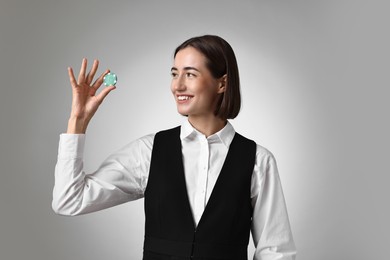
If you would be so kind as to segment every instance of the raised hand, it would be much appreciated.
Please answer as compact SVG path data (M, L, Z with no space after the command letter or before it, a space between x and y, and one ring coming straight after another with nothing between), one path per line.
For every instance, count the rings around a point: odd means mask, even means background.
M77 81L74 75L73 70L70 66L68 70L69 77L72 88L72 105L71 114L68 123L67 133L78 134L85 133L88 125L91 119L104 99L116 86L105 87L100 93L96 95L97 91L102 84L104 76L111 71L107 70L99 76L93 84L91 84L98 68L99 61L95 60L89 73L85 76L87 65L87 59L84 58L82 62Z

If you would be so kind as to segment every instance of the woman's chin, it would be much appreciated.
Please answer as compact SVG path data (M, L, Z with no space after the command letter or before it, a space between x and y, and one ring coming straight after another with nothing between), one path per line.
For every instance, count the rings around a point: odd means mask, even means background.
M178 113L183 116L188 116L188 111L187 111L183 109L177 108Z
M179 112L178 110L178 113L182 116L188 117L188 114L187 113Z

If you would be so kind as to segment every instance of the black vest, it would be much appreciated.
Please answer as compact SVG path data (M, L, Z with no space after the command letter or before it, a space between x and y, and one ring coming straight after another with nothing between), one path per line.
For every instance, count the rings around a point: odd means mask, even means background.
M228 153L221 171L202 216L196 229L189 201L186 186L182 157L180 134L180 126L172 129L157 133L154 140L148 183L145 193L145 225L144 260L155 259L224 259L247 260L247 248L249 240L252 212L250 194L251 180L255 161L256 149L256 143L236 133L230 146Z

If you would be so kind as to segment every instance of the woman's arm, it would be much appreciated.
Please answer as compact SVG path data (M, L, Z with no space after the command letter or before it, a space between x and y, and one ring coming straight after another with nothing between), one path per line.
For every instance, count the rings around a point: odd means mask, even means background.
M83 156L85 141L85 134L88 124L104 99L116 87L112 86L106 87L97 95L97 91L103 83L103 78L109 71L108 69L92 83L99 64L98 60L95 60L89 73L86 76L87 60L83 59L77 81L72 68L68 68L68 72L72 91L72 106L66 134L61 134L60 139L57 163L55 169L55 183L53 194L52 208L57 214L66 215L77 215L99 210L142 197L143 193L143 186L149 170L150 156L153 139L150 135L140 139L124 147L106 159L96 171L87 175L83 170Z
M71 216L83 214L100 210L143 197L144 190L146 186L148 175L154 135L148 135L130 143L108 157L94 173L86 174L83 170L83 154L85 139L85 135L73 134L61 134L60 139L57 163L55 169L55 184L53 192L52 208L57 214Z
M288 216L284 197L280 181L276 162L273 156L269 151L258 145L256 162L252 179L252 204L253 208L252 231L253 238L256 249L254 257L255 260L291 260L295 259L296 253L296 248L293 239Z

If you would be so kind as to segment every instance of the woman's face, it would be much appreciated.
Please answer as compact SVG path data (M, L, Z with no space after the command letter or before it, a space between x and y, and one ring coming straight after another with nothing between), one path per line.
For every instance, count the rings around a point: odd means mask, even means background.
M178 112L182 115L188 115L189 117L210 116L214 116L214 113L220 94L225 91L224 76L220 79L214 79L206 65L206 58L203 54L192 47L186 47L178 52L175 57L173 66L171 70L172 76L171 89L177 105Z

